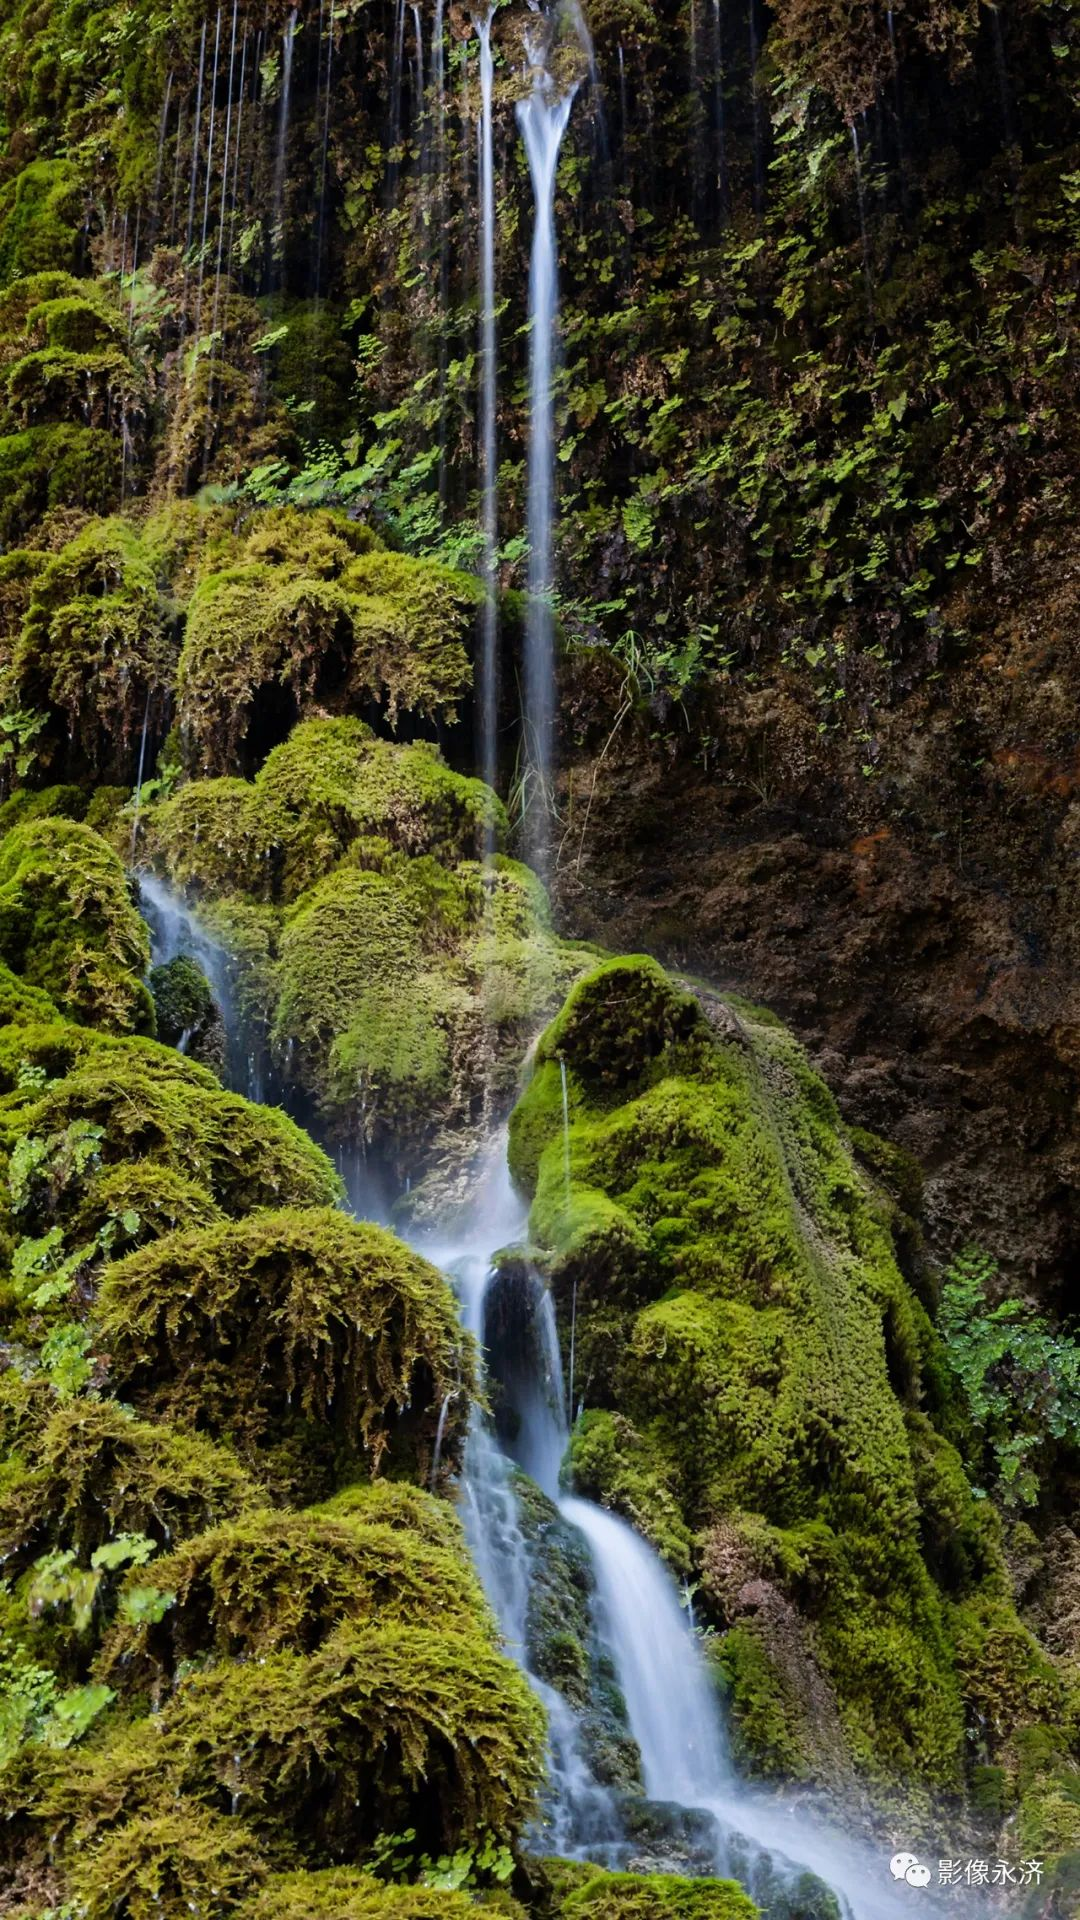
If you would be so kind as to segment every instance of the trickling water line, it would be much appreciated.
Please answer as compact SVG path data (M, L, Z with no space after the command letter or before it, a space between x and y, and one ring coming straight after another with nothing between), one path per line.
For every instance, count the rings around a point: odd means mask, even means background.
M293 58L297 19L295 7L290 15L283 39L282 72L273 193L273 246L276 275L284 280L285 227L284 200Z
M530 418L527 521L529 555L524 674L524 778L523 807L527 845L533 862L542 871L546 864L553 756L555 684L553 586L553 538L555 473L553 381L558 314L558 260L554 202L559 155L580 81L574 78L561 90L549 68L550 42L535 41L528 47L534 73L532 91L516 110L527 155L534 196L534 219L529 288ZM581 25L578 10L571 15L576 29Z
M563 1138L564 1182L564 1199L568 1217L570 1210L572 1193L568 1078L565 1058L560 1057L560 1068ZM572 1288L572 1300L568 1384L568 1414L571 1424L575 1418L575 1377L577 1298L577 1276L575 1272Z

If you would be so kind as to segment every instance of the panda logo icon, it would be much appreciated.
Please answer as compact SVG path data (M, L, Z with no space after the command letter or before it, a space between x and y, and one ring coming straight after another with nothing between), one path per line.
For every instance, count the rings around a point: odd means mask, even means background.
M890 1864L890 1871L893 1878L899 1881L907 1880L911 1872L919 1869L919 1862L917 1856L910 1852L902 1851L896 1853L892 1858Z

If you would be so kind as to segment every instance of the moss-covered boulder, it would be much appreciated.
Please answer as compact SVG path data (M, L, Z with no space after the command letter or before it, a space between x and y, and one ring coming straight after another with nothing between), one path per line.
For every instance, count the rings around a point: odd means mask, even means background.
M153 1032L153 1005L142 978L150 959L147 932L129 896L124 872L115 853L93 830L74 821L45 818L14 827L0 845L0 956L31 985L43 988L63 1010L77 1019L121 1033Z
M107 1267L101 1279L94 1314L96 1336L107 1350L114 1388L125 1400L214 1434L229 1434L264 1462L273 1451L282 1469L319 1493L361 1461L375 1474L388 1459L425 1477L432 1461L441 1408L447 1403L443 1451L452 1460L462 1440L472 1366L452 1295L441 1274L378 1227L353 1222L337 1211L310 1209L258 1213L221 1227L172 1235Z
M1051 1709L1044 1664L1011 1608L994 1516L975 1501L954 1448L931 1426L943 1378L933 1329L898 1270L889 1231L890 1206L856 1168L831 1098L779 1023L671 980L649 959L606 962L581 981L537 1049L532 1078L511 1123L511 1164L533 1195L532 1232L549 1265L566 1326L576 1296L576 1373L588 1409L573 1435L572 1468L578 1488L624 1511L682 1571L701 1574L703 1601L719 1628L737 1738L748 1761L787 1774L833 1779L849 1765L880 1781L906 1778L911 1792L957 1789L973 1753L969 1728L999 1751L987 1721L984 1663L994 1646L1012 1674L1014 1712L1031 1720ZM950 1557L928 1547L946 1531L964 1546ZM569 1130L563 1133L562 1073L566 1072Z
M574 1920L579 1915L595 1920L757 1920L761 1910L734 1881L714 1879L688 1880L668 1875L596 1874L566 1896L559 1910L566 1920Z
M478 1911L468 1894L413 1886L389 1886L364 1873L345 1868L313 1873L274 1875L240 1911L239 1920L467 1920Z
M169 1608L157 1622L127 1618L115 1633L98 1670L118 1689L149 1689L156 1697L196 1660L255 1659L280 1651L313 1654L345 1620L468 1629L486 1618L485 1602L460 1538L449 1548L438 1547L413 1530L365 1520L360 1513L319 1511L251 1513L193 1538L153 1563L154 1586L172 1596ZM147 1577L138 1569L128 1579L128 1591L137 1593Z
M157 1716L133 1722L66 1756L63 1767L44 1764L35 1783L37 1816L65 1849L98 1846L115 1826L162 1812L181 1794L212 1811L235 1812L263 1843L306 1864L361 1860L380 1834L414 1829L419 1849L434 1853L493 1834L504 1840L516 1832L531 1809L541 1767L543 1716L523 1677L481 1630L462 1633L428 1627L344 1625L310 1658L281 1652L253 1662L219 1664L189 1678Z
M432 747L381 742L355 718L306 722L270 755L254 780L193 781L144 816L143 855L196 896L202 920L233 957L236 1004L292 1089L303 1093L331 1140L372 1145L398 1175L411 1174L417 1209L426 1203L417 1178L427 1165L467 1161L476 1141L472 1128L515 1084L520 1060L538 1021L554 1008L583 964L582 951L555 937L543 888L526 867L484 850L506 827L502 807L483 784L452 772Z
M190 600L177 684L181 723L191 737L200 771L214 773L231 766L244 748L258 757L313 708L345 711L364 704L383 709L392 728L402 712L428 719L451 718L472 677L465 641L479 598L475 581L429 561L378 551L367 530L341 515L308 516L287 508L260 518L232 565L203 577Z
M59 1407L45 1405L45 1419L15 1427L4 1421L5 1458L0 1478L0 1552L9 1571L23 1571L34 1559L51 1550L73 1548L80 1562L88 1564L96 1551L119 1534L145 1535L159 1547L237 1516L259 1504L256 1487L233 1453L203 1436L139 1419L113 1399L80 1399Z

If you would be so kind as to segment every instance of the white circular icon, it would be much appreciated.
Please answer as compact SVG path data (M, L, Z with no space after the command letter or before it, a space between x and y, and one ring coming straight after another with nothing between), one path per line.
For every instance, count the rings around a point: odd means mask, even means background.
M890 1864L890 1871L894 1879L899 1880L907 1879L911 1871L918 1868L919 1864L917 1856L909 1852L898 1852L892 1858Z

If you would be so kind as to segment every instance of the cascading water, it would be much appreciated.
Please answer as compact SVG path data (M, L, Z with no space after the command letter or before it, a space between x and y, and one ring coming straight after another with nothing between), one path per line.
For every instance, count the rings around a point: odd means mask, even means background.
M595 1625L624 1697L630 1732L640 1753L646 1795L678 1841L690 1838L708 1870L740 1878L773 1913L822 1911L823 1886L832 1890L844 1920L901 1920L912 1911L909 1899L893 1890L886 1852L872 1853L810 1810L739 1782L732 1767L717 1695L675 1584L654 1551L626 1523L588 1501L563 1493L559 1481L569 1439L554 1305L546 1287L532 1281L529 1334L497 1377L497 1390L513 1417L513 1439L504 1450L487 1420L474 1413L465 1454L463 1513L470 1548L509 1649L529 1673L527 1646L532 1565L513 1480L515 1467L528 1475L587 1544L595 1581ZM550 1788L545 1844L604 1865L626 1864L635 1851L619 1798L598 1782L583 1751L581 1723L560 1693L529 1675L549 1714ZM471 1214L451 1243L418 1242L419 1249L447 1271L461 1299L463 1320L484 1347L496 1253L522 1242L527 1210L512 1190L502 1135L494 1142ZM961 1888L940 1896L954 1920L972 1913ZM922 1893L924 1909L938 1910L936 1889Z
M531 91L516 110L527 155L534 197L534 219L529 288L530 419L527 526L529 546L528 591L524 672L524 765L523 806L527 842L534 864L544 867L551 802L555 684L554 664L553 545L555 466L553 380L558 319L558 255L555 219L555 189L559 156L582 74L557 78L553 69L564 22L569 26L590 71L593 53L579 8L570 1L545 18L544 31L528 44L533 80Z

